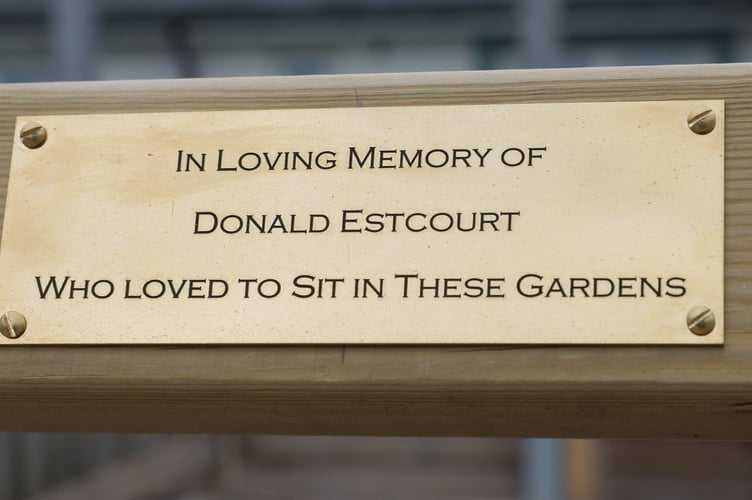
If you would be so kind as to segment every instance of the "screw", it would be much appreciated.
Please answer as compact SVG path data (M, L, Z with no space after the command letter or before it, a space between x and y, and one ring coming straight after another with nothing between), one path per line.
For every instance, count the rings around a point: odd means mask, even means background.
M21 337L26 330L27 326L26 318L20 313L15 311L7 311L0 316L0 332L4 336L10 339L15 339Z
M699 135L704 135L709 133L715 128L716 122L716 116L714 111L707 107L700 107L692 110L688 116L687 121L689 128L695 133Z
M699 336L703 336L709 334L715 328L715 315L707 306L695 306L690 309L686 317L687 326L692 333Z
M29 149L36 149L42 146L46 142L47 136L47 131L43 126L35 122L29 122L22 127L19 135L22 143Z

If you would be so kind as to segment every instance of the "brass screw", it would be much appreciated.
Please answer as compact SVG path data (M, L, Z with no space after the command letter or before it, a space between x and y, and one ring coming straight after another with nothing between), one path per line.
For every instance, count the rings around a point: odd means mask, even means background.
M15 311L7 311L0 316L0 332L4 336L10 339L15 339L21 337L26 330L27 326L26 318L20 313Z
M695 134L702 135L708 134L715 128L716 122L716 116L714 111L707 107L700 107L692 110L688 116L687 121L689 127Z
M703 336L709 334L715 328L715 315L707 306L696 306L691 308L687 315L686 321L689 329L694 335Z
M47 131L41 124L34 122L29 122L23 126L20 132L20 138L22 143L29 149L36 149L42 146L46 142L47 136Z

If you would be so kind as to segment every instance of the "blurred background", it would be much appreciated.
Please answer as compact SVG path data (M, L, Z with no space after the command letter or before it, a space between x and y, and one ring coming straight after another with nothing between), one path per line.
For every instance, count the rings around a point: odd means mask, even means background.
M752 59L752 2L746 0L223 0L0 0L0 82L64 80L168 78L453 70L477 70L533 67L713 63L743 61Z
M752 60L752 0L737 0L239 0L0 0L0 82L211 77L523 68L741 62ZM752 499L752 443L723 443L498 439L254 436L215 436L0 433L0 499L296 499L636 499Z

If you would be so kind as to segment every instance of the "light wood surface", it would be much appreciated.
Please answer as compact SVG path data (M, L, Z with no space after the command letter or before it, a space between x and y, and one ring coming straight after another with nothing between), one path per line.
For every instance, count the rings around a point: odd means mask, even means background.
M371 347L366 346L296 347L23 347L0 348L0 426L1 430L330 434L607 437L752 439L752 257L752 65L701 66L361 76L0 85L0 190L5 193L15 115L31 115L157 111L401 105L455 103L578 102L674 99L726 99L726 344L722 347L534 347L523 346Z

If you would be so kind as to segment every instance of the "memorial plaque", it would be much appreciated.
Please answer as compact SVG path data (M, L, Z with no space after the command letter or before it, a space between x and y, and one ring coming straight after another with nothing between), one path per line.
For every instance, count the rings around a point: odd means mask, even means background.
M0 254L0 344L185 344L226 343L447 344L719 344L723 343L724 102L686 101L389 107L19 117L16 124Z

